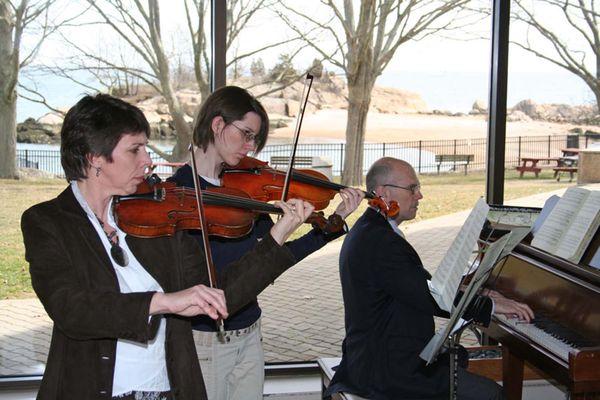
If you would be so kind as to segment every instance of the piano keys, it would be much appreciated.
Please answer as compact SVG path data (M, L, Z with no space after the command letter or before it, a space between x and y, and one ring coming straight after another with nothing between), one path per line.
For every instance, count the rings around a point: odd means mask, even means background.
M564 385L570 393L572 399L600 399L600 272L586 265L598 249L600 235L597 231L580 264L575 264L532 247L524 243L519 244L507 258L498 262L486 285L498 291L507 297L527 303L534 311L536 318L531 325L499 316L494 317L489 327L484 330L487 335L501 343L503 350L503 382L508 400L521 399L524 360L536 367L560 384Z

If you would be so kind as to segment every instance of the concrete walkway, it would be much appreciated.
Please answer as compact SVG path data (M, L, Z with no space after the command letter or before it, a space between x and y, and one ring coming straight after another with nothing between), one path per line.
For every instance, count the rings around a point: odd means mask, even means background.
M263 309L263 327L266 362L310 361L322 357L335 357L341 355L341 342L344 335L343 306L338 271L338 257L342 241L341 238L308 257L288 271L258 297ZM52 323L37 299L0 301L0 376L38 374L43 371L51 337ZM402 227L409 241L418 251L425 265L432 274L467 216L469 211L465 211L408 225ZM562 190L554 193L545 193L516 200L509 203L524 206L542 206L546 198L553 194L562 194ZM472 335L463 335L463 345L475 345L475 340ZM439 327L444 320L438 320Z

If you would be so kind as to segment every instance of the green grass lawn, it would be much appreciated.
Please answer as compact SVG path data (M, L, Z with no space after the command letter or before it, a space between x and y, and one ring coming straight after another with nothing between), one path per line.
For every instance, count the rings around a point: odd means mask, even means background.
M0 238L0 299L29 297L34 295L31 288L27 264L24 258L24 249L20 227L20 215L30 206L58 195L66 186L65 180L50 180L28 181L0 180L0 227L2 234ZM485 173L470 173L466 176L459 174L425 175L420 176L424 198L420 203L419 212L415 221L431 218L471 208L477 199L485 194ZM538 193L546 192L576 184L565 182L558 182L552 178L552 171L542 173L537 180L531 175L521 179L512 171L507 171L505 186L505 200L517 198ZM347 221L350 227L368 205L364 201L357 211ZM292 238L298 237L309 230L309 225L298 230ZM335 199L325 212L327 216L334 210L337 203Z

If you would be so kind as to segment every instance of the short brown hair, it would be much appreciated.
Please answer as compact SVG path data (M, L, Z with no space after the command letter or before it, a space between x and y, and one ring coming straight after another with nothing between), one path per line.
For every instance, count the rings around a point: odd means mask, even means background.
M120 99L104 94L98 94L94 96L85 96L74 105L66 114L61 130L61 162L67 181L86 179L88 170L90 165L89 156L104 156L110 163L112 160L112 152L124 134L144 133L149 139L150 131L148 122L140 109Z
M230 124L234 121L243 119L244 115L249 112L254 112L258 114L261 120L260 130L257 134L255 143L257 147L256 153L260 151L266 143L269 126L269 118L264 108L259 101L246 90L236 86L226 86L216 90L205 100L198 112L194 126L193 133L193 140L195 145L201 147L205 151L209 144L214 142L214 133L211 126L212 120L216 117L221 116L226 124Z

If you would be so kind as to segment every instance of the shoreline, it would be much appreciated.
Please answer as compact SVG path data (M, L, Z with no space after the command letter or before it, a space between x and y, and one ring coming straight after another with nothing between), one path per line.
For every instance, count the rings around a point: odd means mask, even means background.
M365 137L365 143L384 143L423 140L442 140L487 138L487 117L483 115L474 115L452 116L413 113L395 114L386 114L370 112L368 116ZM316 139L323 143L334 142L341 143L345 142L346 117L348 111L339 109L328 109L305 115L302 128L300 140ZM515 121L506 123L506 137L531 136L567 135L571 129L578 128L600 132L600 126L532 120L533 121ZM290 140L293 135L294 123L289 126L275 129L270 133L269 144L273 139Z
M365 137L365 143L389 143L439 140L470 139L487 138L487 115L465 115L455 116L415 113L387 114L375 112L368 113ZM323 109L305 114L299 140L300 143L327 144L334 144L345 143L345 135L347 115L347 109ZM506 121L506 137L512 137L569 135L574 128L579 128L583 131L589 130L600 133L600 125L589 125L532 120L528 121ZM288 126L270 130L268 144L274 145L291 143L295 126L295 119L291 119ZM173 140L160 140L152 139L153 144L168 148L174 144ZM47 145L51 146L60 145L60 140ZM280 117L272 113L271 118L275 120ZM25 142L17 142L21 145L29 144Z

